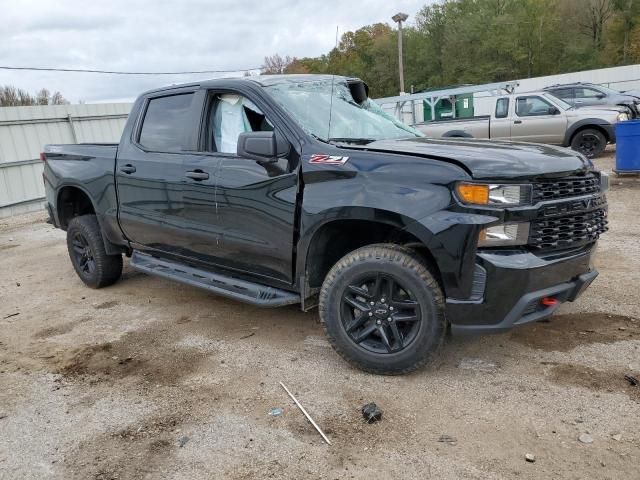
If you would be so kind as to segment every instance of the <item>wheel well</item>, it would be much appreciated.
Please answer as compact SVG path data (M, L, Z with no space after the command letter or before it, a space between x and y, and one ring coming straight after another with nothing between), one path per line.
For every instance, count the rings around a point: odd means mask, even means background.
M611 141L610 140L609 136L606 130L600 126L593 124L595 125L587 125L579 127L572 135L570 141L569 140L569 145L571 145L576 136L581 132L587 129L593 129L598 131L603 134L604 137L606 141L607 142Z
M88 214L95 214L95 210L89 196L80 189L76 187L64 187L59 191L57 200L58 218L60 223L60 227L65 231L71 219L77 216Z
M380 243L389 243L408 246L414 249L442 285L437 265L430 251L417 238L396 226L378 222L365 220L337 220L322 226L314 235L307 253L306 264L309 287L313 289L321 286L330 269L344 256L350 252L365 246Z
M443 138L472 138L474 137L470 134L464 131L458 130L452 130L454 131L449 131L442 135Z

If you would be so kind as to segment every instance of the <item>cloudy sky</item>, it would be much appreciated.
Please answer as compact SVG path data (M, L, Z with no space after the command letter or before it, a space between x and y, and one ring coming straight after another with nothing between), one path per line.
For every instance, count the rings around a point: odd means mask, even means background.
M245 69L260 67L266 55L316 56L327 52L334 46L336 25L340 33L376 22L391 22L390 17L401 10L413 16L428 0L362 0L355 2L333 0L115 0L98 2L89 0L1 0L2 25L0 32L0 66L14 66L76 68L127 71L176 71ZM34 92L42 87L60 91L72 102L130 101L141 91L163 85L196 80L214 75L138 76L0 70L0 85L12 85Z

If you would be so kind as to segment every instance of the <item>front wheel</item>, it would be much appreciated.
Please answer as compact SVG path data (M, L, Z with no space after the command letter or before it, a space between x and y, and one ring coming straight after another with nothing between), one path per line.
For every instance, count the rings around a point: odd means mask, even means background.
M438 283L414 250L394 245L380 244L361 248L346 255L329 272L321 288L319 308L320 317L329 341L337 352L347 361L358 368L372 373L391 375L407 373L424 366L432 360L445 339L446 329L443 294Z
M596 157L602 153L606 147L607 141L603 133L598 130L587 128L576 133L571 142L571 148L576 151L583 154L588 158L592 158Z

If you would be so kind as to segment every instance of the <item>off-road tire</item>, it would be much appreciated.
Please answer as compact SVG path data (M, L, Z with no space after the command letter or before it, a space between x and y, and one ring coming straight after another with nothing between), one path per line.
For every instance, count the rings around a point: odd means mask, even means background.
M320 319L330 344L350 364L362 370L375 374L394 375L404 374L426 366L433 360L444 341L447 330L443 293L441 287L421 257L412 249L392 244L375 244L358 249L348 254L338 261L326 276L320 292L319 309ZM364 348L351 338L343 321L343 296L350 287L350 282L354 282L370 273L392 277L411 290L414 299L419 305L421 315L419 327L412 341L400 351L392 353L375 353Z
M578 131L571 140L571 148L583 154L589 158L594 158L600 155L605 150L607 143L605 135L600 130L589 128L585 128L585 129Z
M96 289L111 285L117 281L121 276L123 265L122 255L110 255L106 253L99 224L95 215L84 215L72 218L67 229L67 245L70 258L76 272L80 278L88 287ZM90 255L91 261L91 269L87 261ZM83 254L79 253L82 244L84 249Z

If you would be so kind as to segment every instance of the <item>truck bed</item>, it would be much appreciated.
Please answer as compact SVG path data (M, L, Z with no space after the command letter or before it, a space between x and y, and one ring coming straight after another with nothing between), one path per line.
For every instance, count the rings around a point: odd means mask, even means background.
M490 138L490 115L478 116L468 118L464 118L441 120L419 123L414 126L426 135L433 138L450 137L462 137L485 138Z
M83 143L79 144L49 144L44 146L44 152L48 160L64 159L71 160L90 160L95 158L108 159L114 162L116 157L118 145L117 143Z

